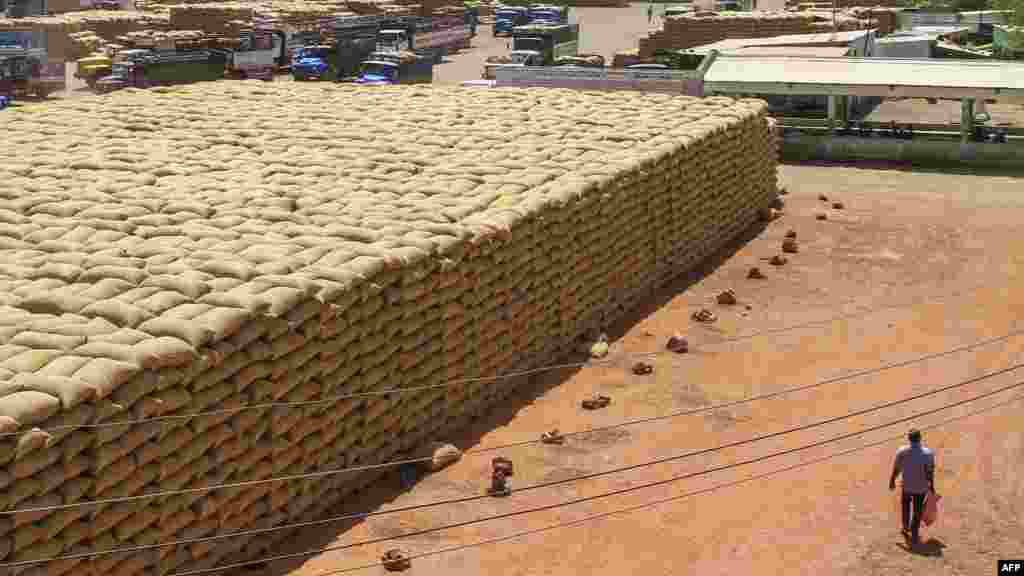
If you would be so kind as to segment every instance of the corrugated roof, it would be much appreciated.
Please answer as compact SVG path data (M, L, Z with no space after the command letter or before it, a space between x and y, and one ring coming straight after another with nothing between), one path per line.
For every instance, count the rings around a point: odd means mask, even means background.
M890 36L876 40L876 43L880 45L902 43L927 43L934 42L936 39L923 35L908 35L904 36Z
M723 51L758 46L789 46L835 44L846 45L863 38L874 30L857 30L853 31L786 35L772 37L754 38L731 38L712 43L691 48L691 52L705 52L712 49Z
M934 39L939 36L957 33L963 33L971 31L969 27L959 26L917 26L906 30L895 32L885 38L898 37L917 36L928 37Z
M1014 92L1024 95L1024 64L1005 62L970 60L863 58L823 58L809 57L720 55L711 65L704 76L705 86L714 92L716 83L722 89L732 86L757 84L790 93L806 93L828 87L830 91L848 91L852 87L860 88L859 93L874 92L897 95L943 89L945 94L963 94L967 97L999 90L1004 94Z
M749 46L747 47L734 49L722 52L722 54L729 54L745 56L756 56L760 55L771 56L808 56L830 58L845 57L849 52L851 48L844 46Z

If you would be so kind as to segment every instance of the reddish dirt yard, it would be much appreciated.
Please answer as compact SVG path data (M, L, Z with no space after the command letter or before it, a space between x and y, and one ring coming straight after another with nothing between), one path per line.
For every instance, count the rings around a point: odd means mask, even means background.
M666 289L624 326L611 330L614 365L551 373L535 380L536 399L524 382L523 394L455 443L466 450L530 439L553 427L573 431L791 387L948 349L1014 331L1024 300L1009 288L1020 283L1017 266L1024 243L1015 232L1024 213L1021 179L842 167L782 166L779 177L789 191L785 212L700 280ZM938 453L937 485L945 498L940 522L925 534L924 554L911 554L904 545L887 479L897 441L790 472L647 509L514 540L415 560L410 574L432 576L618 574L987 574L999 559L1024 555L1020 503L1024 482L1017 473L1024 450L1020 403L925 432L925 442ZM501 452L516 464L513 488L720 445L877 405L1012 365L1020 358L1024 336L990 346L710 414L693 415L570 439L564 446L531 445ZM767 454L912 415L1016 382L1018 371L853 419L721 452L498 499L370 518L357 526L323 526L304 533L280 553L338 545L582 497ZM375 562L386 549L397 547L416 554L514 533L726 483L904 433L911 424L925 426L1014 397L1010 392L828 446L637 492L544 512L269 565L264 573L311 576ZM493 452L470 456L396 497L396 477L335 510L336 515L482 493ZM669 334L686 332L693 349L689 355L656 358L654 375L634 376L624 355L660 350ZM742 335L882 307L862 316L716 346L723 336ZM760 260L775 254L787 229L797 230L802 250L778 269ZM614 398L611 407L593 413L580 410L579 400L596 391ZM712 326L698 325L688 317L704 305L717 311L720 319ZM714 305L714 294L727 287L735 289L741 304L731 308ZM846 205L838 212L817 199L820 192ZM745 280L747 269L759 265L768 279ZM814 220L818 212L828 213L828 221ZM384 574L378 566L360 573Z

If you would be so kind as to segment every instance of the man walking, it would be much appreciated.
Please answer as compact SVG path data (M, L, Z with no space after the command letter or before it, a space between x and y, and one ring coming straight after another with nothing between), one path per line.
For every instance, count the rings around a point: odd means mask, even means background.
M889 486L890 490L894 490L897 477L902 475L902 492L901 506L903 535L910 539L912 545L920 544L919 531L926 495L930 492L934 492L934 452L922 445L921 432L913 428L908 434L910 445L901 447L896 455Z

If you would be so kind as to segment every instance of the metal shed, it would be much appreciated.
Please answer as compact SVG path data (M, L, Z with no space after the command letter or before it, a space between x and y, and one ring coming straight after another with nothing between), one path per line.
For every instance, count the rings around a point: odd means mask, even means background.
M825 58L811 57L719 55L713 60L704 77L704 93L725 93L808 95L825 95L829 97L829 117L832 122L848 118L850 97L913 98L937 98L961 100L963 113L961 124L965 141L973 129L975 101L1009 96L1024 97L1024 64L1008 62L873 58Z

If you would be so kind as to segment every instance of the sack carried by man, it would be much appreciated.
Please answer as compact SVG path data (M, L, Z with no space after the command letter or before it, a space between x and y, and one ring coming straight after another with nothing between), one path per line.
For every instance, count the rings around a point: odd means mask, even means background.
M924 507L921 518L922 521L925 526L930 526L934 524L937 519L939 508L939 503L941 502L942 496L933 492L929 492L926 496Z

